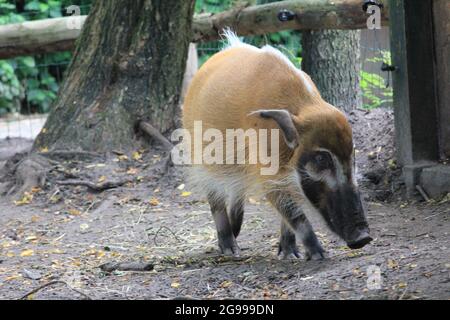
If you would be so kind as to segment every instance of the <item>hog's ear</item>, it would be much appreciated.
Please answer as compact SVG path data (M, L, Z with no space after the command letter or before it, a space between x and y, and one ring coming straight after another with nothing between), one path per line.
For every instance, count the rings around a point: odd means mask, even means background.
M261 110L255 111L249 114L249 116L258 115L262 118L267 119L273 119L278 125L283 132L284 138L287 145L290 149L295 149L299 144L299 140L298 133L296 128L291 114L286 110L280 110L274 109L276 110Z

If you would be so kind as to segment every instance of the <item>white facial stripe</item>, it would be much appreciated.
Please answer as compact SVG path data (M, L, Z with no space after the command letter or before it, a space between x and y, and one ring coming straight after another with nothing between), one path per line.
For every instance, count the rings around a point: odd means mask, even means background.
M344 172L343 167L343 166L336 156L336 155L331 152L330 150L322 148L318 148L319 151L323 151L329 153L333 161L334 165L336 169L336 178L332 177L335 181L334 185L342 185L348 183L348 181L347 177Z
M319 148L318 151L323 151L328 153L331 157L335 167L336 171L336 175L334 175L328 170L322 171L324 172L319 172L315 171L311 165L307 164L305 168L310 178L316 181L321 181L325 182L330 189L336 190L338 186L343 185L349 183L348 179L344 172L343 166L335 154L333 154L329 149ZM356 178L356 166L354 162L351 169L352 171L352 179L351 183L355 186L358 186Z
M306 170L308 175L312 180L317 181L321 181L325 182L330 189L335 190L337 187L337 181L330 171L331 170L326 170L322 172L318 172L313 169L309 163L305 167Z
M332 157L335 164L336 172L336 177L338 181L338 184L342 185L348 182L347 176L344 173L343 167L339 160L338 161L337 157L332 154Z

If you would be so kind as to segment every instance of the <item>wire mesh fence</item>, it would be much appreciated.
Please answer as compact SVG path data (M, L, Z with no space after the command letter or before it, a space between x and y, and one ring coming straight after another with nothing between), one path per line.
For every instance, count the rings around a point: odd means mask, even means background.
M34 139L45 123L46 117L57 95L58 90L71 59L70 51L4 60L0 60L0 139L15 138ZM361 34L361 87L364 103L363 107L367 109L383 106L392 106L392 90L389 75L381 71L380 67L383 62L389 64L390 58L388 29L380 30L363 30ZM301 33L285 31L276 35L253 37L246 37L245 41L256 45L271 44L287 55L299 67L301 63ZM36 8L36 10L29 10L19 15L25 15L27 20L39 19L63 15L65 11L61 8ZM212 55L220 50L223 45L220 41L202 43L197 46L199 65L203 63ZM82 14L87 14L90 8L89 1L77 1ZM17 8L24 1L15 0L14 2ZM6 23L19 22L12 19L0 23ZM0 5L0 17L2 15ZM214 11L215 6L210 11Z

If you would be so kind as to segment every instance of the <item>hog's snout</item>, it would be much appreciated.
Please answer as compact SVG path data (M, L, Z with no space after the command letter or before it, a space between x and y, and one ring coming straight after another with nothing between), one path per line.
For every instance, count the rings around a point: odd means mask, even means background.
M373 240L372 237L370 237L368 229L363 229L365 230L360 230L357 232L355 237L348 241L347 240L347 244L350 249L359 249L363 247L369 243Z

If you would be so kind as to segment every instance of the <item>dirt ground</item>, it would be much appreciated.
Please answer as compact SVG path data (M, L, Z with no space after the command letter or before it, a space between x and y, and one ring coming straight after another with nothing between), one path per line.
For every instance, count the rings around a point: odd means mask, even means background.
M242 250L241 258L226 258L218 254L215 228L207 205L201 195L189 193L189 185L184 182L181 168L171 168L167 176L157 167L162 155L143 150L129 155L116 154L112 159L97 157L67 160L52 168L45 188L32 190L24 197L0 196L0 299L18 299L35 289L40 289L26 299L170 299L180 297L200 298L277 299L450 299L450 197L427 203L420 198L404 201L403 188L394 157L392 113L384 109L368 113L356 111L349 117L354 125L357 160L360 170L359 179L366 201L373 242L361 250L348 250L343 242L330 233L314 215L310 214L314 227L328 254L325 261L280 261L277 257L279 218L264 200L250 198L247 204L243 229L238 240ZM58 181L75 179L95 182L116 181L127 177L132 181L117 188L96 192L84 186L62 186ZM147 262L150 270L145 272L127 271L106 272L99 267L109 262ZM26 143L21 141L19 150L26 149Z

